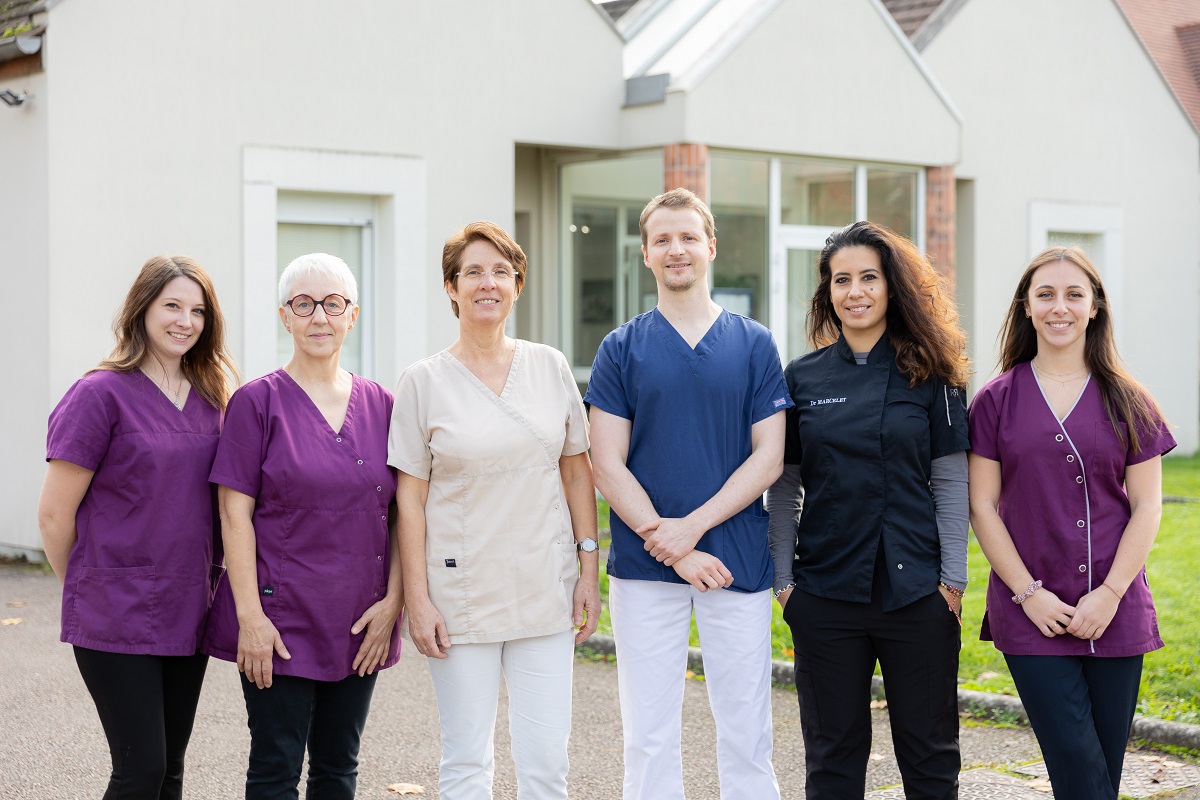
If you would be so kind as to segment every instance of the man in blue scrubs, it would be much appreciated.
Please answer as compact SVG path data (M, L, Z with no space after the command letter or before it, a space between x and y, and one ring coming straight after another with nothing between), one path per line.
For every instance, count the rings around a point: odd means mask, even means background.
M676 189L652 199L639 218L644 263L655 275L659 305L610 333L599 347L585 400L589 404L596 485L612 507L612 544L607 566L624 734L624 800L682 800L681 720L690 620L694 609L704 657L705 676L716 727L721 796L726 800L771 800L780 796L771 761L770 638L772 567L762 495L782 471L786 408L792 405L773 338L760 323L723 310L711 300L707 272L716 255L715 223L708 207L691 191Z

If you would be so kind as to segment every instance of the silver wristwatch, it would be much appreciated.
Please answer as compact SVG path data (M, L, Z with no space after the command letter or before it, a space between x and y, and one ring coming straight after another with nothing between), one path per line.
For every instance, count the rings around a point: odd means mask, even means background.
M584 540L576 542L577 551L580 551L590 553L598 550L598 542L592 538L585 538Z

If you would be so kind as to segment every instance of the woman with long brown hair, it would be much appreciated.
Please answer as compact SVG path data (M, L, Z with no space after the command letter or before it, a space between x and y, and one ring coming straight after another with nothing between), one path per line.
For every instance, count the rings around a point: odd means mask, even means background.
M886 685L893 740L907 798L956 798L959 761L956 691L962 595L966 587L967 500L965 452L968 448L965 394L969 366L954 304L944 281L907 238L863 220L831 234L819 258L819 280L808 321L809 340L816 350L789 363L784 375L795 406L789 413L783 474L769 492L771 547L775 565L775 591L793 635L809 800L830 800L863 796L871 740L870 685L878 661Z
M225 348L223 317L209 276L195 260L178 256L150 258L136 279L113 326L117 342L112 354L70 388L50 417L47 452L48 467L39 504L39 521L46 557L64 585L61 640L72 644L80 672L95 702L110 748L113 768L104 800L181 797L184 759L208 657L197 653L210 601L212 567L219 559L209 476L235 368Z
M992 567L981 637L1003 653L1044 755L1056 799L1101 800L1117 798L1124 753L1136 705L1144 653L1163 647L1144 566L1161 519L1161 457L1176 446L1162 413L1149 392L1124 369L1116 351L1109 302L1098 273L1082 249L1053 246L1034 257L1021 276L1001 332L1001 374L983 387L971 406L970 505L974 532Z

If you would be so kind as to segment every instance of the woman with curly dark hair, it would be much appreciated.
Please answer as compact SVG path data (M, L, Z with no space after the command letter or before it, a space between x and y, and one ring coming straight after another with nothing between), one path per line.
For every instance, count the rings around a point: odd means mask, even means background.
M815 351L790 362L784 373L795 407L789 412L783 474L769 493L771 548L775 564L775 592L794 637L796 680L805 748L808 800L863 797L871 741L870 696L872 674L878 661L885 681L894 744L908 800L955 798L960 765L956 692L962 597L967 582L967 428L965 394L969 365L954 303L943 279L908 239L872 222L860 221L830 235L819 259L819 283L812 299L807 331Z
M1139 688L1144 653L1163 647L1144 566L1161 521L1161 456L1176 446L1161 411L1148 391L1124 369L1117 354L1108 299L1095 267L1079 247L1052 247L1035 256L1021 276L1002 329L1001 374L983 387L971 406L970 507L976 536L992 567L981 639L991 640L1003 654L1044 754L1055 797L1061 800L1115 800Z

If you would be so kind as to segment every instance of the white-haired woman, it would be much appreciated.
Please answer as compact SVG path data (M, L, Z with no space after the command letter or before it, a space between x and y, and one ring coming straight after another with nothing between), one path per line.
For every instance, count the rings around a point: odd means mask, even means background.
M358 750L377 671L394 664L399 656L397 619L402 607L399 554L395 542L395 480L387 465L387 434L393 399L386 389L339 367L340 348L358 318L356 280L341 258L313 253L294 260L281 275L279 315L294 341L293 357L284 367L245 385L231 397L210 481L217 483L227 571L216 592L204 644L205 653L239 664L252 737L246 791L247 800L295 795L307 746L309 757L307 797L352 798L355 792Z

